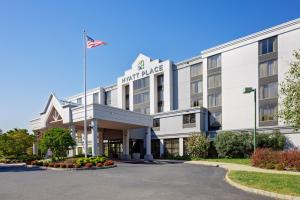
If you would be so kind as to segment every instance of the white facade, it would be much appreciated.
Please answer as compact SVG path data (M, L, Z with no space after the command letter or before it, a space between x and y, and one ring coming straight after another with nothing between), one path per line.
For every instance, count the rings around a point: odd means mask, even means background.
M158 59L154 60L142 54L138 55L129 70L125 71L124 75L118 78L116 84L108 87L99 87L88 91L87 95L88 113L88 118L92 124L98 123L97 129L91 129L103 133L104 141L114 141L118 139L122 140L123 151L126 155L136 153L136 149L147 158L151 152L150 134L149 130L152 128L151 135L153 148L152 153L160 156L164 155L166 150L175 151L170 153L184 155L184 140L195 132L214 136L217 131L230 130L248 130L253 129L254 119L254 105L253 94L243 94L243 88L248 87L253 87L257 89L257 124L259 130L286 129L290 128L280 120L266 114L266 109L272 109L280 105L280 98L268 93L272 98L268 99L260 95L260 89L271 83L275 85L282 81L292 59L293 51L300 48L300 18L233 41L202 51L200 55L177 63L168 60L162 61ZM51 96L45 110L39 117L31 122L32 128L35 132L42 131L50 127L48 117L54 114L52 107L56 109L62 119L61 125L68 127L74 123L79 134L81 130L82 110L83 94L78 94L61 101ZM260 73L262 66L269 62L276 67L276 72L267 77L263 77ZM286 135L291 139L294 146L300 146L298 135ZM95 142L97 137L90 136L92 149L98 148ZM266 44L271 41L273 49L264 49ZM277 90L279 94L279 86Z

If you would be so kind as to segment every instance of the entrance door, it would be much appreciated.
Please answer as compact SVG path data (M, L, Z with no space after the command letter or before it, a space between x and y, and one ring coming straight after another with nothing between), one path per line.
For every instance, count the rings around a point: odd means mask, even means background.
M108 140L108 142L106 143L104 143L105 155L106 156L110 158L120 159L121 158L122 150L122 140Z

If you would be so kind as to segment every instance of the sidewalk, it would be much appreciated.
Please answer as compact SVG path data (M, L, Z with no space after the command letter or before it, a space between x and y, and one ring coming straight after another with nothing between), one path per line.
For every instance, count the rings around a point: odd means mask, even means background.
M228 170L229 171L233 170L242 171L260 172L264 173L268 173L285 174L296 175L300 175L300 172L286 171L282 171L266 169L259 168L245 165L240 164L226 163L219 162L203 161L187 161L184 163L191 164L195 164L211 166L221 167Z

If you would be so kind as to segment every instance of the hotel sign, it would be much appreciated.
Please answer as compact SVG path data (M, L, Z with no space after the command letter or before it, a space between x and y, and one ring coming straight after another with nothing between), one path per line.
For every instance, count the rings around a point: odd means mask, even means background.
M144 68L144 62L139 62L138 67L139 71L128 76L122 78L122 84L132 81L149 76L152 74L155 74L163 71L163 65L156 66L149 69L143 70Z

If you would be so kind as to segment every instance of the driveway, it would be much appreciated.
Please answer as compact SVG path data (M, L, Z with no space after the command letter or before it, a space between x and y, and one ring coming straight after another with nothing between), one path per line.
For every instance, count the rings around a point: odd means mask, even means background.
M268 198L245 192L232 187L223 180L225 175L225 170L217 167L212 167L179 163L160 162L155 164L135 163L118 163L118 167L109 169L101 170L67 171L39 170L21 167L0 168L0 200L46 200L90 200L94 199L117 200L180 200L188 199L191 200L199 200L226 199L230 200L239 199L255 200Z

